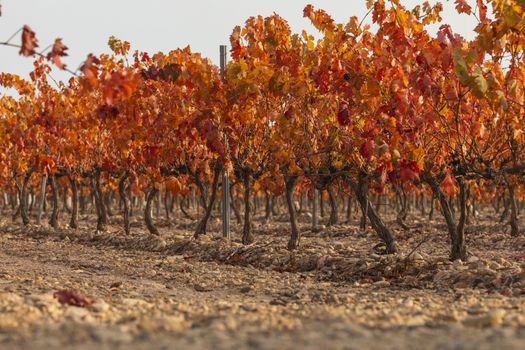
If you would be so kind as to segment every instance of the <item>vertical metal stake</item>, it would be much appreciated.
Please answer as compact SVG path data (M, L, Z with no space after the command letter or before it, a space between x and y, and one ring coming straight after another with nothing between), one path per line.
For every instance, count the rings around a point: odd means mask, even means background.
M230 197L229 192L230 188L229 183L229 171L225 168L223 169L222 184L222 219L223 237L229 240L231 239L230 224ZM220 45L220 68L221 78L224 82L225 76L225 69L227 61L227 45ZM228 141L226 135L224 137L225 151L228 152Z

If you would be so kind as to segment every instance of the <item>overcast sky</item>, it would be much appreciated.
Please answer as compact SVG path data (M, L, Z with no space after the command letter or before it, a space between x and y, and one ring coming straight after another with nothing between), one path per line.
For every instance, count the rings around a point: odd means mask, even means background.
M61 37L69 49L69 56L64 60L70 69L76 69L88 53L96 53L107 52L107 38L112 35L131 42L132 48L147 52L168 51L175 48L190 45L193 51L199 52L217 62L218 58L219 44L229 44L229 36L235 25L242 25L250 15L269 15L276 12L287 20L294 31L299 32L304 29L312 33L316 32L302 16L302 10L306 4L311 3L317 8L323 8L339 22L346 22L350 16L355 15L361 18L366 14L365 0L235 0L150 0L146 1L132 0L0 0L2 7L2 17L0 17L0 41L4 41L24 24L28 24L37 34L41 48L51 44L56 37ZM16 49L0 46L0 71L15 73L26 77L32 66L32 59L20 57ZM464 15L455 14L453 1L444 0L444 21L452 25L455 31L466 37L472 37L475 20ZM411 7L424 1L422 0L400 0L406 6ZM65 73L52 73L57 79L69 78Z

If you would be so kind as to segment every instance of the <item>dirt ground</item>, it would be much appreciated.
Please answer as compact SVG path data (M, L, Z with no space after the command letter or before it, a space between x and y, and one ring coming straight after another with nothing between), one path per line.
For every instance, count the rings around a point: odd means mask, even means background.
M191 224L178 219L177 224L160 221L161 238L147 236L140 223L135 223L131 236L124 235L115 217L107 232L93 232L93 221L83 220L79 230L64 229L56 231L35 226L23 227L5 220L0 223L0 349L321 349L525 349L525 237L513 238L487 214L485 220L473 223L468 229L469 261L450 263L447 259L447 242L441 221L411 221L417 227L407 232L398 231L400 252L393 256L384 256L372 231L361 232L353 225L339 225L316 233L309 231L306 222L302 227L305 234L298 252L291 254L285 250L288 228L285 219L268 224L255 223L256 243L245 248L236 240L230 243L213 234L198 241L191 239ZM71 288L96 300L94 304L86 308L61 305L53 295L55 291ZM211 231L218 231L218 221L213 221Z

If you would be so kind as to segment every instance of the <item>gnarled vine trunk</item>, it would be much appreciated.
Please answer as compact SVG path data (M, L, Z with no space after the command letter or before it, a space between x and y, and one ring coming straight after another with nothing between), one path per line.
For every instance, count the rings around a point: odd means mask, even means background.
M296 175L288 175L284 174L285 187L285 191L286 201L289 213L289 217L291 226L291 234L290 239L288 243L288 250L293 251L298 247L300 240L301 236L297 224L296 212L294 202L294 192L295 184L297 180L298 176Z
M246 245L253 243L254 239L251 230L251 205L250 201L251 191L251 183L249 174L244 173L243 179L244 191L244 219L242 239L242 243Z
M516 200L515 196L514 187L509 180L507 174L504 173L503 176L505 183L509 193L509 199L510 215L509 224L511 228L511 235L515 237L519 236L518 215Z
M421 178L431 187L432 191L440 204L442 213L445 219L451 243L451 252L450 256L451 260L466 260L467 254L464 235L466 219L466 186L462 179L457 179L460 189L459 197L460 213L459 221L457 223L451 208L450 202L442 191L436 179L432 175L426 174L422 174Z
M126 190L126 182L128 178L128 177L127 173L120 178L119 183L119 194L121 201L123 205L123 224L125 233L128 235L130 234L130 199Z
M276 208L277 199L276 196L272 195L271 198L271 210L272 216L277 216L279 215L279 211L278 208Z
M324 218L325 214L324 209L324 204L323 189L319 190L319 198L320 214L321 218Z
M52 193L51 199L52 201L52 212L49 221L50 226L57 230L58 227L58 217L59 203L59 199L58 188L56 182L56 178L54 174L49 176L49 181Z
M108 221L106 210L104 203L102 190L101 189L100 176L100 172L95 173L95 178L93 182L92 180L93 194L97 215L97 231L105 231Z
M67 185L64 185L63 188L62 206L65 212L66 211L67 213L71 213L71 209L68 204L68 190Z
M368 205L363 206L359 199L357 198L359 205L359 206L361 209L361 213L360 228L362 231L366 231L367 227L368 208Z
M72 201L71 216L69 226L74 229L78 228L78 211L79 207L78 198L78 186L77 181L73 178L75 177L70 176L69 178L71 186L72 194Z
M20 191L20 214L24 225L28 225L30 222L28 210L28 187L31 176L33 172L30 169L26 174L23 181L21 190Z
M328 188L327 188L329 196L330 205L331 209L328 225L329 226L335 225L339 223L338 209L336 196L334 191L332 185L328 185Z
M154 235L159 235L159 232L153 221L152 216L152 203L156 196L159 191L158 189L153 187L148 193L147 196L146 205L144 211L144 218L146 226L149 232Z
M265 195L265 212L264 221L267 222L268 222L271 216L271 201L270 196L267 192Z
M230 204L237 222L239 223L242 221L241 216L241 215L237 206L237 203L235 197L234 199L233 188L234 184L233 183L230 187L230 192L229 190L230 198Z
M108 217L112 217L113 216L112 207L111 208L112 202L112 197L111 193L107 193L104 197L103 195L104 202L104 206Z
M350 195L348 195L347 202L346 218L347 222L350 222L352 218L352 196Z
M206 234L207 226L217 195L218 186L219 182L219 177L221 176L222 166L218 161L214 167L213 177L212 184L210 200L206 203L204 215L203 215L196 228L194 235L195 239L202 235Z
M194 218L186 211L185 204L186 201L185 198L181 198L179 202L179 207L181 211L185 217L191 220L194 220Z
M408 206L407 195L404 189L403 189L398 186L394 186L397 200L398 200L399 204L399 209L396 218L396 223L404 230L409 230L408 224L407 226L405 222L405 221L408 214Z
M384 243L386 247L386 253L391 254L396 253L397 249L394 236L392 232L384 223L378 214L368 198L367 189L362 175L361 175L358 182L349 181L349 183L356 196L357 200L361 206L364 218L368 217L372 226L372 227L379 237Z
M170 192L167 188L166 190L163 199L164 208L165 210L166 220L169 220L170 218L170 212L172 208L172 205L170 205Z

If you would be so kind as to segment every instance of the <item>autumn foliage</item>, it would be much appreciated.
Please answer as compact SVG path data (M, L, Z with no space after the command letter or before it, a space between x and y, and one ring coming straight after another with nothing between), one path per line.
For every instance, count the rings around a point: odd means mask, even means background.
M131 44L113 37L108 41L113 54L89 55L70 82L54 87L48 80L49 62L63 70L67 47L57 38L48 54L36 60L30 81L7 73L0 74L0 85L18 90L19 97L0 97L0 186L7 191L17 185L23 209L26 187L36 186L36 174L68 179L91 187L99 200L99 216L103 216L103 192L120 190L121 199L144 192L150 202L158 191L187 197L190 189L197 190L206 212L212 207L219 187L218 175L229 170L244 189L244 196L286 193L293 234L288 248L296 249L301 236L294 224L294 191L311 194L311 188L333 192L335 186L352 193L390 254L396 251L394 233L370 204L369 195L401 196L412 193L437 199L447 225L453 259L466 259L464 238L465 212L469 200L475 193L489 201L496 197L494 188L513 202L523 191L518 179L525 170L524 67L523 58L525 15L521 0L455 0L456 11L477 18L476 37L467 41L441 20L442 4L423 3L409 10L398 0L366 1L375 29L354 16L345 24L336 23L327 12L308 4L302 13L320 33L319 41L307 32L293 33L285 20L278 15L250 17L243 26L234 27L231 37L231 60L222 76L219 68L188 47L165 53L131 52ZM34 56L38 45L35 33L25 25L21 33L20 55ZM248 202L242 242L252 243ZM205 233L207 216L196 231ZM441 24L435 35L428 27L436 23ZM451 213L456 201L459 215Z

